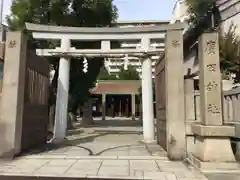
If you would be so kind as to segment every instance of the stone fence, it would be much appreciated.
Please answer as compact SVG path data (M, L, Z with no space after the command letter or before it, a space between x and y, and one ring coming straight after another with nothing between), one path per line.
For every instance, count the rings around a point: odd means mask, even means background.
M229 124L229 123L234 124L240 124L240 110L239 112L240 106L240 88L237 88L232 90L226 91L223 92L223 115L224 123ZM196 90L194 92L194 120L200 120L200 92Z
M235 136L230 138L232 138L232 147L237 159L240 160L240 145L239 147L240 141L240 108L240 88L237 88L232 90L226 91L223 92L223 97L222 105L223 113L223 123L226 125L234 125L235 127ZM194 134L192 133L191 126L194 123L199 123L201 122L200 101L200 91L198 90L194 90L193 85L192 86L193 80L191 79L185 79L185 96L186 118L186 129L187 143L187 147L188 153L190 153L194 150L195 138Z

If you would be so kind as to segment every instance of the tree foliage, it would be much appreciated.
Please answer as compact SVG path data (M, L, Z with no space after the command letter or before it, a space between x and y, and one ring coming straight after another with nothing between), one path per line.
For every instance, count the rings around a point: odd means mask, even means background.
M117 80L117 76L115 75L113 75L109 74L109 73L106 69L104 65L101 69L97 79L100 80Z
M217 21L219 20L219 15L216 3L218 1L216 0L186 0L186 3L188 7L189 19L188 18L190 25L197 26L198 24L202 24L203 28L207 28L208 29L212 24L212 15L215 17L214 20ZM216 23L218 22L213 22Z
M10 30L25 30L25 22L49 25L76 26L74 27L98 27L109 26L117 19L117 8L113 4L113 0L43 0L14 0L11 9L11 14L7 18L8 25ZM70 97L69 110L75 112L79 104L83 103L88 96L88 91L95 83L95 81L103 64L103 58L88 58L88 73L83 73L83 58L72 58L71 61L70 86ZM59 42L50 41L42 43L42 41L37 41L37 46L44 48L52 48L59 44ZM93 48L97 46L96 43L86 43L72 42L72 46L79 48ZM58 59L52 57L47 59L53 66L56 72L58 72L58 65L59 67ZM56 91L58 73L56 73L52 84L52 96ZM51 97L51 102L55 102L55 98Z
M118 79L121 80L140 80L139 74L133 66L128 66L127 70L126 68L125 70L124 66L121 66L120 68L120 72L118 74Z
M221 69L224 78L229 78L230 73L231 74L235 74L235 82L240 82L240 40L239 36L235 33L237 27L233 24L231 24L228 31L225 33L220 30L222 29L218 29L219 33L219 43L220 57ZM212 24L211 20L213 15L215 22L213 23L219 24L221 20L217 5L216 4L217 0L203 0L199 1L193 0L186 0L187 4L189 8L188 9L190 15L189 22L194 25L195 25L195 29L197 24L198 28L202 28L204 30L209 30ZM201 26L199 26L200 23Z
M113 0L36 0L14 0L11 9L11 14L7 18L8 25L11 30L23 30L25 27L25 23L29 22L41 24L62 25L79 27L83 26L90 27L95 27L110 26L112 22L117 19L117 9L115 5L113 5Z
M128 69L125 69L123 65L122 67L121 65L119 73L116 75L109 74L105 67L102 67L99 74L97 79L100 80L140 80L139 74L136 70L136 68L132 66L128 66Z
M233 24L232 23L228 30L226 33L222 34L220 33L219 39L220 59L221 65L221 69L225 76L225 77L229 75L230 74L234 74L236 75L235 80L236 82L240 82L240 39L238 35L236 35L236 26Z

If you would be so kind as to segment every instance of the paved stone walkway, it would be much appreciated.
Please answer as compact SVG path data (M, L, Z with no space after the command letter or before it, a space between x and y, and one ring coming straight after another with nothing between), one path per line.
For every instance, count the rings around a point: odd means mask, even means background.
M171 180L204 180L205 178L202 174L193 169L189 168L180 162L172 162L165 160L155 160L147 159L143 160L119 159L94 159L90 158L88 159L74 158L70 159L54 158L40 159L21 158L11 162L6 162L1 165L0 171L0 175L40 176L51 177L57 176L62 177L87 177L110 178L133 179L148 179Z
M213 174L206 174L206 177L210 180L239 180L240 178L240 173L224 173L226 174L217 173L219 174L215 173Z
M70 131L66 141L60 146L55 147L51 145L39 150L34 151L33 154L36 154L46 156L60 155L63 156L142 156L151 156L166 157L166 153L160 146L155 144L151 144L147 145L142 142L143 138L142 133L142 127L141 122L137 121L125 120L107 120L105 121L96 121L93 126L83 127Z
M63 177L78 177L114 179L147 179L170 180L205 180L206 178L199 172L190 166L188 166L181 162L172 162L167 159L166 153L161 147L156 144L149 144L147 145L141 142L142 138L142 132L141 123L134 121L117 121L115 120L113 125L111 121L97 122L95 126L81 128L69 132L68 140L59 147L49 146L31 153L9 162L2 162L0 169L0 176L3 175L35 176L52 177L56 176Z

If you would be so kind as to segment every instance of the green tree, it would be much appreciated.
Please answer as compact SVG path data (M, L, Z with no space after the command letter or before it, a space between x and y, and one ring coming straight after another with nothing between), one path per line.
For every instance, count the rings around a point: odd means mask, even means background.
M117 80L117 79L116 75L113 75L109 74L109 73L106 69L104 65L101 69L99 74L97 80Z
M188 7L189 18L188 20L190 25L194 27L196 27L197 26L202 29L207 29L211 28L219 23L220 17L220 15L216 4L217 0L186 0L186 3ZM198 25L202 24L199 27Z
M219 35L219 43L220 57L221 69L223 76L224 80L225 79L229 78L230 74L234 74L236 75L235 80L235 82L239 83L240 81L240 39L238 35L237 36L235 32L237 27L233 24L231 24L228 31L225 33L220 30L222 29L218 29ZM211 29L212 23L212 17L214 17L215 22L214 20L215 26L219 24L221 20L219 11L216 4L216 0L203 0L199 1L193 0L186 0L187 4L189 8L188 9L190 16L189 22L194 25L193 28L196 28L199 33L200 30L200 35L204 30L208 30Z
M98 27L109 26L117 19L117 8L113 4L113 0L71 0L73 1L65 0L14 0L11 9L11 14L7 18L8 25L11 30L21 30L25 31L25 24L26 22L42 24L55 25L82 27ZM70 87L69 93L70 91L69 111L76 113L78 106L84 102L88 97L90 88L94 86L95 81L104 62L103 58L88 58L88 73L83 73L83 58L71 58ZM35 41L36 47L47 48L55 47L60 42L50 41L45 42L39 41ZM56 97L52 95L56 92L58 73L56 73L52 84L50 103L55 103ZM97 43L84 43L72 42L72 46L79 48L93 48L97 46ZM58 72L59 60L50 56L49 60L56 72Z
M97 79L100 80L140 80L139 74L134 67L130 66L129 65L128 69L125 69L123 65L122 67L121 65L119 73L116 75L118 76L109 74L105 67L103 66L101 69Z
M240 40L239 36L237 36L235 32L236 28L236 26L232 24L229 28L229 30L225 33L220 33L219 39L220 59L221 65L221 69L225 78L229 78L230 73L231 74L235 74L236 75L235 80L235 82L239 83L240 81Z
M120 68L120 72L118 74L118 79L121 80L140 80L139 74L133 66L128 66L127 70L126 68L125 70L124 66L121 66Z

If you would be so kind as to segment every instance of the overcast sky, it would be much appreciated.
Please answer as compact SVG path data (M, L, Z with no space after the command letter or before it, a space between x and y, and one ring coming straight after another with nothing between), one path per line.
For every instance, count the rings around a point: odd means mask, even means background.
M119 20L169 20L171 17L173 8L176 0L114 0L114 2L117 6L119 10ZM3 0L4 2L4 17L8 14L10 13L10 7L13 0ZM5 22L5 17L3 21Z

